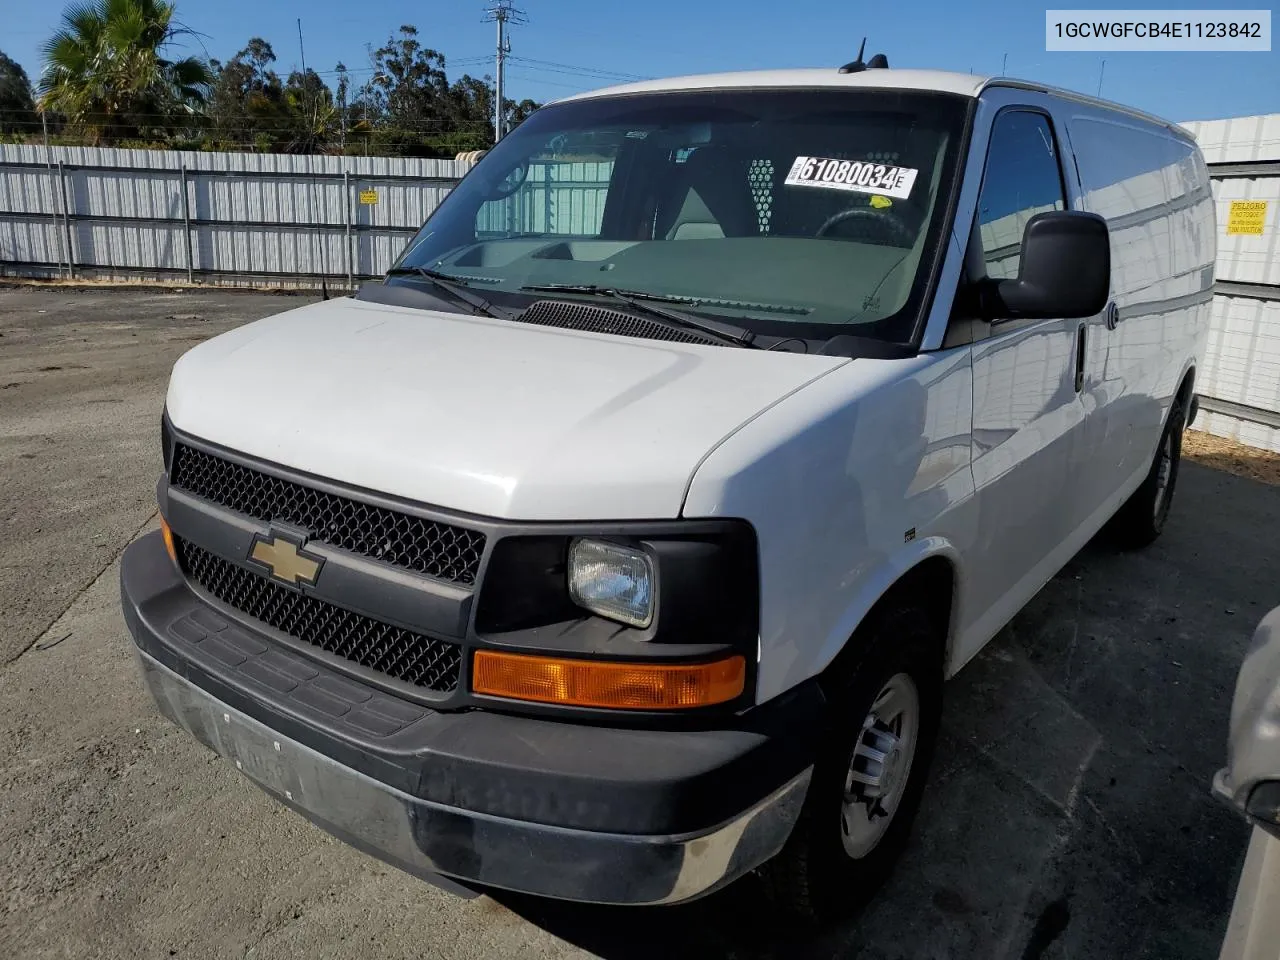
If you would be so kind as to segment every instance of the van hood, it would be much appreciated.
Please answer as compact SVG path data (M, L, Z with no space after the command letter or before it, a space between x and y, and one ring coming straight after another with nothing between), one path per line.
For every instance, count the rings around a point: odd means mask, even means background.
M845 358L666 343L342 299L313 304L249 324L199 345L183 356L173 369L167 397L168 414L176 429L243 453L331 479L449 509L516 521L662 519L678 517L693 472L711 450L760 411L845 362Z

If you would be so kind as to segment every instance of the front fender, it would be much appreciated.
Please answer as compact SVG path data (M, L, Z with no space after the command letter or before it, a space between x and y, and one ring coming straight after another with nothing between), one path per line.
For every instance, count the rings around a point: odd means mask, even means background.
M960 551L946 538L934 536L904 544L901 550L885 558L862 580L847 606L838 615L822 644L815 650L811 666L812 674L821 673L843 649L872 608L904 577L923 562L933 557L941 557L949 563L953 576L951 596L946 598L950 611L946 645L946 672L949 677L953 671L953 655L952 646L958 615L961 580L963 573Z
M763 703L822 671L848 640L867 611L905 573L928 556L943 555L957 568L966 544L974 541L973 479L970 463L972 380L968 349L962 348L898 360L859 359L786 398L727 439L703 461L690 486L683 513L687 516L744 518L755 526L760 552L760 659L756 699Z

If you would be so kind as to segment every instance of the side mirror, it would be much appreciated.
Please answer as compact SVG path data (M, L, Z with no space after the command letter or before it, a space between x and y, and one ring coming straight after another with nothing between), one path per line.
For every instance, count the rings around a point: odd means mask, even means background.
M1074 318L1096 315L1103 309L1110 297L1110 243L1107 222L1098 215L1080 211L1051 211L1034 215L1026 225L1022 239L1018 277L1011 280L986 280L980 286L979 295L983 317L992 321L1011 319Z

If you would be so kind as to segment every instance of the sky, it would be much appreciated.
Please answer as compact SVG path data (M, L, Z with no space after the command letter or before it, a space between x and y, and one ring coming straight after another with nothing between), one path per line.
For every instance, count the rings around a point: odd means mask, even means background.
M729 70L839 65L854 58L863 34L868 35L867 53L884 52L892 65L1012 76L1096 95L1125 103L1178 122L1280 112L1280 51L1250 53L1045 52L1045 7L1012 0L967 5L948 0L862 3L837 0L646 0L642 3L613 0L517 0L528 21L512 28L507 96L544 101L629 79ZM332 68L341 60L359 85L371 74L366 44L376 50L405 22L418 26L421 42L445 54L448 75L494 73L495 24L484 22L485 0L358 0L177 0L177 18L201 35L191 46L225 62L256 35L272 43L282 75L300 62L297 18L301 18L307 65L332 81ZM22 64L35 83L41 68L40 46L61 18L59 1L0 0L0 49ZM1248 0L1219 4L1199 0L1195 9L1248 7Z

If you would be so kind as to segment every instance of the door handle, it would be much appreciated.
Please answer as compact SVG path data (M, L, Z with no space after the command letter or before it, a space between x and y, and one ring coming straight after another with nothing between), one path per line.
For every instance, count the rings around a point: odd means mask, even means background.
M1108 330L1115 330L1121 319L1118 307L1114 301L1110 301L1105 308L1105 322Z
M1076 354L1074 387L1076 393L1080 393L1083 388L1085 377L1085 363L1087 328L1087 324L1081 323L1077 331Z

